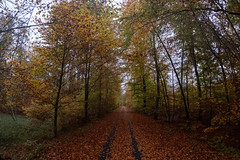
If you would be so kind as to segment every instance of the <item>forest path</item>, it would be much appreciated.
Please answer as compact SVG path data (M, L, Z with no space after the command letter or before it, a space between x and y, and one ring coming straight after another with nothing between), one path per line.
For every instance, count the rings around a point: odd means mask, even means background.
M126 107L120 107L120 108L94 124L91 129L83 134L75 133L69 137L67 139L61 136L57 139L50 142L49 146L42 155L41 159L57 159L62 160L68 159L75 160L79 159L86 160L92 160L96 159L103 160L107 159L126 160L135 160L146 159L157 160L172 159L176 160L197 159L203 160L208 159L231 159L210 149L208 145L202 142L200 142L191 138L190 134L184 131L179 130L160 121L157 121L145 116L132 112Z

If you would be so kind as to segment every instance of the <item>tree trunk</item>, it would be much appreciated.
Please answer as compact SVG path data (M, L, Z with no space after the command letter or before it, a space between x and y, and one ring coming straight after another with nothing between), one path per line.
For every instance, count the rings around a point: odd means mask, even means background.
M197 81L198 96L198 100L199 102L202 97L201 85L199 75L197 66L197 62L195 53L194 44L194 38L192 34L191 39L190 53L191 57L194 68L195 74ZM202 119L202 111L201 102L199 105L198 120L201 121Z
M209 95L211 99L212 96L212 79L211 74L210 72L209 85L210 90L209 93L210 91Z
M102 66L101 64L99 67L99 89L98 102L99 100L98 107L98 116L101 117L102 113L102 75L103 71ZM101 63L103 59L103 58L101 55L100 57Z
M168 123L170 123L170 117L171 119L170 110L169 97L167 91L167 85L166 80L164 76L160 70L160 74L162 78L162 80L163 86L162 84L163 88L163 91L165 103L166 107L164 108L166 108L167 118Z
M14 112L16 112L14 108L11 106L10 107L12 115L11 113L11 115L13 120L16 121L17 120L16 115L16 113Z
M84 96L85 94L84 101L84 111L85 115L84 119L86 123L89 119L88 110L89 100L88 102L89 96L89 80L90 66L90 62L86 63L85 78L85 92Z
M144 75L142 76L143 88L143 108L146 108L146 83Z
M238 41L240 41L240 37L238 33L230 19L228 15L228 13L224 13L226 17L226 18L230 25L236 35L238 39ZM224 9L223 4L222 6L219 2L215 2L215 4L219 6L223 11Z
M162 44L164 49L166 53L168 58L169 58L170 61L174 71L177 78L178 83L181 91L182 98L184 103L185 113L186 119L189 119L189 112L188 110L186 101L185 96L182 85L181 83L177 72L172 59L170 53L169 54L168 50L162 40L158 33L155 29L154 27L154 30L157 35L159 39L161 44Z
M207 40L208 46L211 52L216 59L218 61L222 71L223 83L225 91L225 95L227 103L230 103L229 93L228 88L226 75L224 67L222 60L218 57L214 50L212 49L209 40L208 42L208 38Z
M57 124L58 126L58 113L59 103L60 97L62 86L63 77L64 73L65 61L65 49L64 47L64 52L62 57L61 68L60 74L58 82L58 89L56 98L54 106L54 138L58 137L57 136L58 130Z
M155 45L155 34L153 34L153 47L152 45L153 49L153 56L155 65L156 73L156 77L157 89L157 93L155 105L154 119L158 119L159 104L160 94L160 68L159 70L157 55Z
M225 71L222 60L217 56L214 50L213 50L211 45L207 37L207 36L205 36L204 31L200 23L199 23L197 18L194 12L193 11L194 16L197 21L199 25L200 30L203 37L205 37L206 37L206 44L209 49L213 55L219 63L222 71L223 79L223 85L224 85L226 100L228 104L230 102L229 93L228 89L226 76ZM216 33L215 29L214 29L210 26L212 29L216 37L220 39L217 33ZM221 44L221 41L220 42Z
M175 102L176 104L175 99L175 87L174 76L173 72L174 72L172 69L172 83L173 91L172 89L173 99L173 107L172 112L173 110L172 117L172 121L171 119L172 123L175 115Z
M181 84L183 84L183 69L184 71L183 65L184 61L183 63L184 59L184 51L182 51L181 60Z
M101 116L102 114L102 79L100 74L99 85L99 95L98 100L99 98L98 111L98 116ZM100 73L101 75L101 72Z
M188 110L190 108L189 99L189 93L188 80L188 70L187 68L186 79L186 94L187 92L186 98ZM187 67L188 69L188 66Z

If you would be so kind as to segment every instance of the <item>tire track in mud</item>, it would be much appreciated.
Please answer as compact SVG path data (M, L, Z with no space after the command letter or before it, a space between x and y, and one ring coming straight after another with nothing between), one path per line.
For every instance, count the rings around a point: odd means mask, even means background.
M138 147L138 143L135 138L134 133L130 122L128 119L128 125L132 141L133 153L132 154L136 160L141 160L142 159L142 155L141 151L139 151Z
M105 160L107 158L112 158L111 153L111 145L115 138L115 132L116 132L119 121L119 113L118 116L115 122L114 126L107 139L107 143L106 141L105 145L103 145L103 149L101 153L100 154L99 160Z
M217 152L211 149L206 143L198 141L187 132L180 130L174 126L170 126L161 121L157 121L149 117L135 113L126 107L121 107L96 123L87 131L83 133L81 130L73 132L69 136L63 135L56 139L51 140L46 143L48 146L35 159L57 160L68 159L81 160L96 159L103 160L107 159L126 160L139 160L144 159L148 160L157 159L165 160L172 159L178 160L187 159L211 159L215 160L224 159L238 159L231 156L221 155Z
M143 156L141 151L139 151L138 146L138 142L137 142L135 137L134 134L132 126L128 116L128 112L126 117L128 122L128 126L131 137L133 150L132 154L135 159L136 160L141 160Z
M127 113L125 109L125 107L121 107L120 114L119 124L117 128L117 130L115 136L116 137L111 147L112 147L111 151L112 157L112 159L127 160L134 160L134 158L132 155L133 150L132 143L131 135L129 134L129 130L127 117Z
M101 154L100 152L99 160L112 159L117 158L115 157L122 158L133 159L137 160L141 160L143 156L142 155L141 151L139 151L138 147L138 143L135 138L133 128L128 116L129 113L127 108L126 107L122 107L119 112L113 128L110 133L107 139L107 142L103 145ZM120 154L115 151L119 150L120 149L123 152Z

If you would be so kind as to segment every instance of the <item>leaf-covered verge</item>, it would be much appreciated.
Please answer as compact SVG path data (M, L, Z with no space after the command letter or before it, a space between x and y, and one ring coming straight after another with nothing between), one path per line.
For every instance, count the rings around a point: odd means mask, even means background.
M40 158L45 159L99 159L104 148L108 141L109 136L114 127L116 127L111 143L109 145L110 149L107 153L107 159L135 159L136 147L137 147L141 159L215 159L239 159L236 151L234 156L233 152L224 152L220 150L216 150L211 147L211 145L202 140L202 138L196 136L188 131L179 129L177 126L168 124L158 120L157 121L143 115L134 112L125 107L121 107L121 108L93 124L87 132L81 133L77 131L67 136L63 135L57 139L50 141L45 141L48 145L36 159ZM132 145L136 142L136 146ZM135 141L133 143L133 136Z

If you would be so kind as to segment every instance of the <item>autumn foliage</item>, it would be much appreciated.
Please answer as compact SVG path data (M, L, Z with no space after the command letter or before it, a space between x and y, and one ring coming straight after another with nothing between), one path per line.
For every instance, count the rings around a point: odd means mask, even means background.
M119 131L115 126L109 127L112 123L104 121L96 127L102 137L95 147L91 148L94 143L91 138L96 139L95 131L90 131L88 135L78 138L74 137L70 142L63 144L64 156L72 153L69 149L76 150L81 142L85 148L81 151L83 153L90 148L97 152L90 158L97 159L100 153L104 158L105 153L100 151L108 132L117 136L115 143L110 136L108 141L112 142L112 154L123 159L130 159L131 146L135 149L133 156L141 158L142 149L149 159L159 156L165 158L175 158L179 155L183 159L202 155L187 145L193 145L188 141L178 146L173 146L174 142L181 140L181 136L173 134L171 129L134 113L133 111L149 116L156 120L161 120L187 131L199 133L205 140L211 139L218 144L230 146L239 147L240 99L240 41L239 24L240 6L238 0L213 1L199 0L180 1L170 0L140 0L127 0L120 4L116 5L109 0L79 0L43 2L38 0L9 2L2 0L0 4L0 74L0 114L11 115L12 119L17 122L18 115L24 116L33 123L51 123L51 136L58 137L60 131L64 131L88 124L121 106L130 107L124 112L112 114L120 117ZM169 149L177 149L176 155L170 154L168 149L160 148L165 153L154 152L163 141ZM52 147L46 158L60 158L54 153L60 148ZM166 129L170 131L172 139L168 142L164 138L168 138ZM121 155L117 152L122 148L129 154ZM200 149L207 153L205 146L199 143ZM164 134L158 143L158 133ZM148 146L147 139L155 140ZM218 158L215 154L209 153L214 159ZM180 134L187 139L187 134L181 132ZM144 138L147 134L145 128L149 131L149 137ZM62 142L52 141L55 146ZM137 141L141 144L141 148L137 148ZM166 130L162 131L159 126L163 126ZM108 121L115 120L113 115ZM74 144L74 138L80 143ZM67 149L68 145L76 147ZM106 127L106 132L100 129ZM87 160L90 155L84 155ZM109 144L104 147L110 149ZM212 157L207 155L206 159ZM129 130L130 134L125 135ZM133 146L128 144L132 142Z

